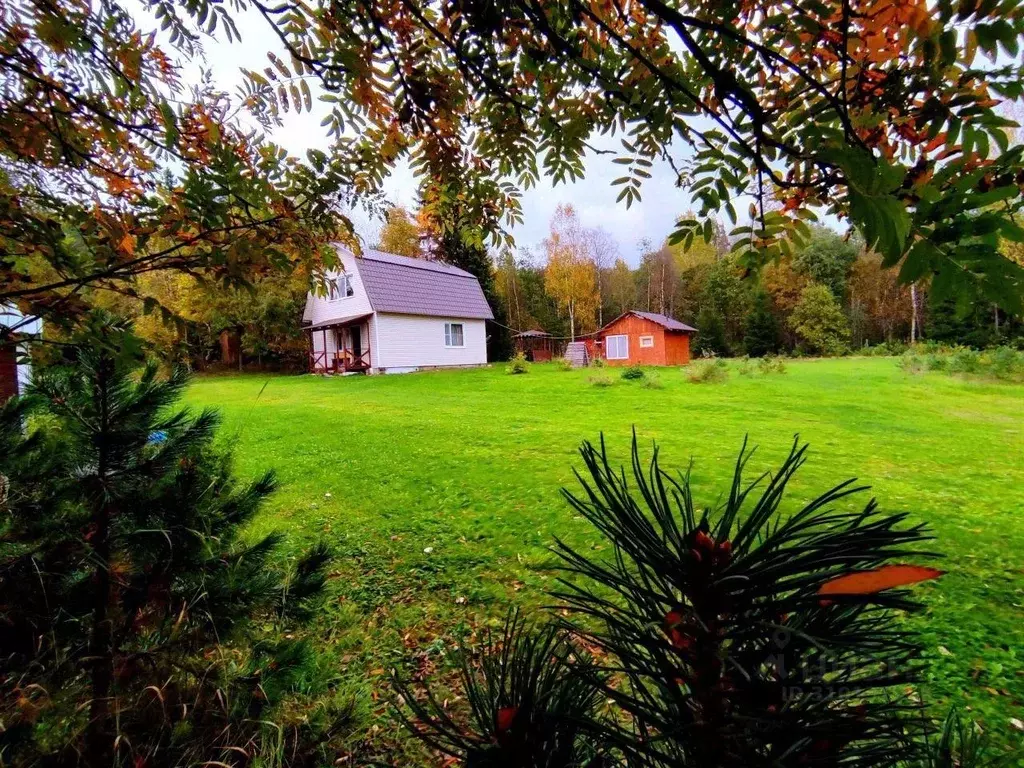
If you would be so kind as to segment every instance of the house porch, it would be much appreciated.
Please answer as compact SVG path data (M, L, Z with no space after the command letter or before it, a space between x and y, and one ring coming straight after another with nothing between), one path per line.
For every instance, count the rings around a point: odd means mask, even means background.
M372 367L372 358L370 342L370 314L346 320L327 322L305 328L309 338L309 373L368 373Z

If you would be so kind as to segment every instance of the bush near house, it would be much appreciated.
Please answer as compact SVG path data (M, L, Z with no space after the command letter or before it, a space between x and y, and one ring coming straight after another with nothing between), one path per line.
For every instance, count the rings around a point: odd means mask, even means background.
M711 357L703 359L687 366L684 372L688 381L692 383L719 383L728 379L728 365L723 359Z
M529 372L530 366L525 356L521 351L514 356L506 367L506 373L513 375L525 374Z
M645 373L643 369L640 365L632 365L623 369L620 375L623 380L639 380L645 378Z

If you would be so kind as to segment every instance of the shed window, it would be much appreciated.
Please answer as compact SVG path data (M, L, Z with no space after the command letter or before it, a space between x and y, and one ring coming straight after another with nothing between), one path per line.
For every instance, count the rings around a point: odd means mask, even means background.
M462 323L445 323L445 347L464 347L464 327Z
M639 336L639 346L642 348L649 348L654 347L654 337L650 335Z
M605 342L606 357L610 360L619 360L628 359L629 355L628 344L628 335L611 335L606 337Z
M329 299L332 301L347 297L351 297L354 293L351 277L347 274L342 274L328 282Z

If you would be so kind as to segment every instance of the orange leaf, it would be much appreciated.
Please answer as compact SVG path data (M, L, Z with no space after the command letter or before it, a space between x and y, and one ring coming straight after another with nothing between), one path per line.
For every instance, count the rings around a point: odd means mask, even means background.
M119 243L119 249L129 255L134 255L136 243L136 238L130 233L126 233Z
M848 574L829 580L820 587L817 594L822 595L865 595L937 578L945 572L929 567L899 564L901 565L890 565L867 571Z
M496 719L496 725L498 733L503 733L511 727L518 712L518 707L507 707L499 708Z

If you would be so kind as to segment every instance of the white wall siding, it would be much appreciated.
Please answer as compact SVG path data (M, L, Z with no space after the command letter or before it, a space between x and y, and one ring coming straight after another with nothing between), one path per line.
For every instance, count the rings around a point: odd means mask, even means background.
M337 249L343 270L332 272L328 276L333 277L344 271L350 275L353 289L353 296L340 298L335 300L311 294L303 319L315 325L327 321L347 319L367 314L373 311L356 264L356 257L348 250L339 246Z
M487 363L485 321L477 319L466 319L390 314L376 314L376 343L372 356L373 368L405 368L482 365ZM445 347L445 322L462 323L464 330L464 347L455 348Z

